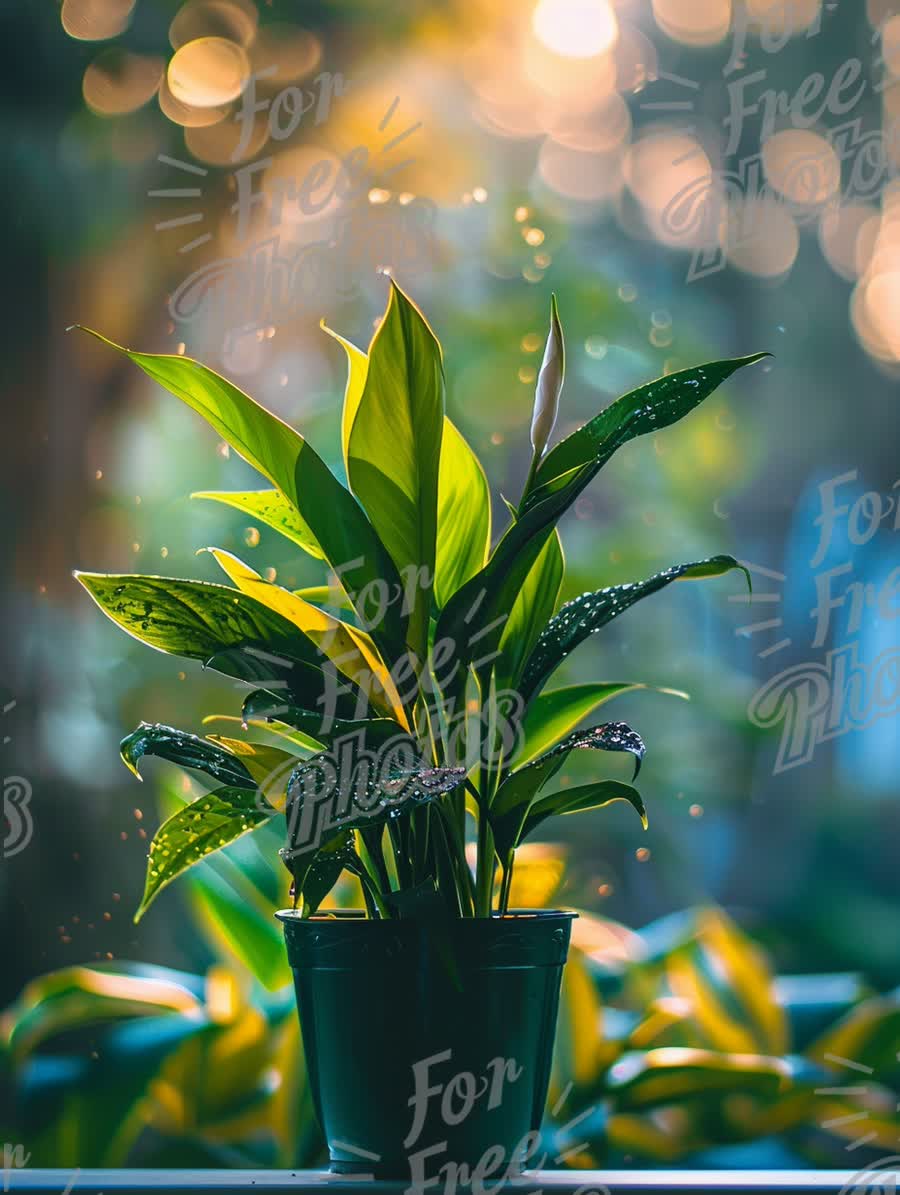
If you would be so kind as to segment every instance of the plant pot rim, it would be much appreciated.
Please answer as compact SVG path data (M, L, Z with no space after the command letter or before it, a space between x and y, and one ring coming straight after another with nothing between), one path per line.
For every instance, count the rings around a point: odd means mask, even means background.
M311 917L303 917L298 909L282 909L276 911L274 916L283 923L305 922L323 924L339 922L375 925L399 925L405 919L374 919L369 917L364 910L352 909L330 910L315 914ZM562 918L572 920L578 918L579 914L575 911L563 909L532 909L525 908L509 910L504 915L494 912L488 917L457 917L450 919L454 925L477 924L482 925L489 922L499 924Z

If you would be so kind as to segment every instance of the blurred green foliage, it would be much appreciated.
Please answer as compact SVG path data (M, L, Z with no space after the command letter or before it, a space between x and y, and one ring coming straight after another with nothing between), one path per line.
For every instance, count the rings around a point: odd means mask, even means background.
M834 1166L863 1164L892 1149L900 1124L896 1106L900 1085L900 991L879 997L854 975L774 978L766 957L719 908L708 906L677 914L636 933L615 922L583 913L575 924L574 943L564 977L554 1070L543 1136L548 1165L593 1166L728 1163L727 1148L756 1144L758 1164ZM70 967L32 981L1 1018L3 1061L16 1082L16 1116L5 1132L32 1153L32 1166L315 1166L325 1153L311 1105L288 967L273 913L284 899L282 874L261 839L276 833L268 827L198 864L186 879L195 923L219 958L204 976L126 962ZM534 906L555 903L565 864L558 847L525 847L514 883L513 901ZM335 894L340 906L356 905L360 893L346 880Z

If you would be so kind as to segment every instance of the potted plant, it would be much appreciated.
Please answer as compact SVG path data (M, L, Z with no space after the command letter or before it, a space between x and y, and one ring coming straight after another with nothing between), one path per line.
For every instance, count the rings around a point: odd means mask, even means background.
M607 682L547 689L553 671L579 644L638 601L677 580L716 576L741 566L730 555L679 565L641 581L584 594L556 610L565 568L557 522L620 445L679 420L738 369L765 354L708 364L665 376L624 396L547 451L564 379L564 341L555 301L533 410L531 463L522 495L492 548L489 485L474 453L444 412L444 376L439 342L415 304L392 282L388 304L367 353L337 336L350 362L342 422L345 487L301 435L216 373L188 357L139 353L113 346L203 416L272 486L260 491L197 495L228 504L275 529L331 570L330 585L293 592L268 581L229 552L210 548L231 585L149 576L76 574L102 610L136 638L250 684L241 719L256 740L199 737L164 726L143 724L122 742L122 757L135 773L144 754L160 756L211 776L216 787L169 818L153 838L140 917L161 889L196 861L277 816L284 816L293 908L280 913L292 966L313 1096L336 1170L419 1179L436 1170L481 1180L534 1163L538 1127L546 1095L561 975L572 913L508 908L516 849L545 819L627 800L647 825L643 800L632 785L611 779L555 790L552 780L573 750L629 753L637 773L645 748L639 734L622 722L583 724L602 703L635 685ZM366 912L349 916L319 911L344 870L359 878Z

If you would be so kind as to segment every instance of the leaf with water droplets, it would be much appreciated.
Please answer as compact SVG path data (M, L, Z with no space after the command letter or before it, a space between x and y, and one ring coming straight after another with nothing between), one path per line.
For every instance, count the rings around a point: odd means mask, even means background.
M209 737L211 742L220 746L226 751L239 758L254 782L261 790L271 805L280 810L284 807L287 785L292 772L301 758L296 751L290 752L268 744L220 736L212 733Z
M705 560L671 567L641 582L626 583L585 594L566 603L542 632L524 669L520 691L526 702L540 689L558 665L585 639L600 629L637 602L676 581L720 576L734 569L741 569L750 585L750 578L746 568L729 555L718 555Z
M731 374L769 354L764 353L740 359L712 363L662 378L617 400L600 415L547 453L519 507L518 515L495 548L485 567L456 592L439 617L436 639L454 643L458 666L451 683L445 685L445 696L460 699L468 665L476 659L488 660L497 649L514 602L529 572L556 524L618 448L635 437L664 427L685 416Z
M491 804L489 814L498 856L504 863L521 839L523 828L540 790L559 770L572 750L584 749L628 752L635 757L635 776L637 776L645 750L641 736L624 722L612 722L574 732L537 759L512 772L500 786Z
M688 699L688 694L678 690L656 687L634 682L589 682L546 691L536 696L529 705L522 723L523 744L513 763L517 768L537 758L548 750L601 705L615 697L632 691L648 691Z
M185 767L203 772L224 784L254 789L255 782L244 764L229 751L197 736L163 724L150 724L142 722L132 733L124 738L120 745L121 757L128 768L140 779L139 763L144 755L156 756Z
M465 768L428 766L420 757L414 741L402 733L376 752L365 746L364 730L336 742L333 751L321 754L298 765L288 785L287 821L289 850L285 860L315 850L325 836L335 830L366 828L393 821L457 788L465 779Z
M204 795L176 812L159 829L151 842L144 896L133 920L139 921L159 892L192 865L267 821L272 812L256 788L224 786Z
M637 436L657 431L678 421L697 406L735 372L772 354L763 352L741 358L711 362L663 376L619 398L595 417L554 447L543 459L533 482L521 505L523 510L539 501L540 488L587 465L596 472L622 444Z
M294 880L294 895L303 916L312 916L338 880L343 870L348 869L358 873L362 866L355 851L352 829L343 829L331 837L314 852L297 855L289 849L283 849L279 853Z
M298 632L292 623L253 598L227 586L199 581L140 575L113 575L76 572L75 576L102 610L128 633L157 650L204 662L227 649L256 645L271 652L282 650L304 657L313 665L320 658L313 644Z
M403 728L396 722L389 718L382 717L366 719L327 717L321 710L317 712L285 703L285 696L263 690L255 690L246 697L242 707L242 715L245 721L260 720L275 720L292 727L302 735L306 744L318 752L324 746L330 746L335 740L363 733L365 746L371 750L405 733Z

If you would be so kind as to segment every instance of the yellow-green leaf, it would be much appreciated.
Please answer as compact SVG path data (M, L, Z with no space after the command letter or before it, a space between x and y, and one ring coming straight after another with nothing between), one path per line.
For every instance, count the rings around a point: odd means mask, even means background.
M782 1059L753 1053L719 1053L704 1049L676 1047L662 1047L644 1052L624 1054L610 1069L608 1080L610 1095L617 1110L628 1110L678 1104L691 1098L716 1099L729 1091L773 1099L790 1078L790 1069Z
M144 372L196 411L250 464L272 482L297 511L319 545L324 558L337 571L362 620L373 617L373 608L381 605L379 626L371 628L375 638L382 644L389 660L403 654L407 621L400 602L374 603L366 587L386 585L389 594L400 593L400 579L391 557L359 505L300 434L223 377L194 359L178 355L140 353L123 347L88 329L84 329L137 364Z
M441 608L462 585L485 566L490 545L491 515L489 487L484 471L476 455L453 423L445 416L441 448L438 493L437 542L434 587L435 603Z
M207 855L227 845L266 821L272 812L257 790L224 786L205 795L174 813L158 830L151 843L144 895L133 920L139 921L159 892L191 866Z
M356 684L381 711L390 713L408 728L405 712L395 685L371 638L364 632L340 620L288 590L267 581L233 554L217 548L208 548L210 552L228 576L241 591L279 614L295 625L339 670Z
M265 645L274 652L280 648L298 658L304 658L303 643L293 624L259 601L230 587L211 583L141 575L94 574L76 571L75 576L107 616L135 638L161 651L206 662L221 651L250 644ZM314 658L310 645L304 656L310 661Z
M393 282L387 308L370 346L365 382L349 434L348 475L352 490L358 496L397 569L407 576L406 603L409 613L408 644L421 660L425 655L431 592L435 567L439 465L444 413L444 383L440 347L424 316Z
M788 1035L785 1013L775 997L773 979L763 954L719 909L701 909L697 915L697 933L693 940L672 952L667 959L667 976L672 992L690 1003L694 1019L706 1041L714 1048L729 1052L785 1054Z
M349 475L349 450L350 434L363 393L368 367L368 359L366 353L351 342L327 326L323 319L320 324L321 328L344 348L348 361L348 374L342 411L341 431L342 447L345 469Z
M273 528L310 555L318 559L323 558L323 552L310 528L293 505L277 490L269 490L241 492L219 491L206 491L192 493L191 498L212 500L239 510L253 520Z

